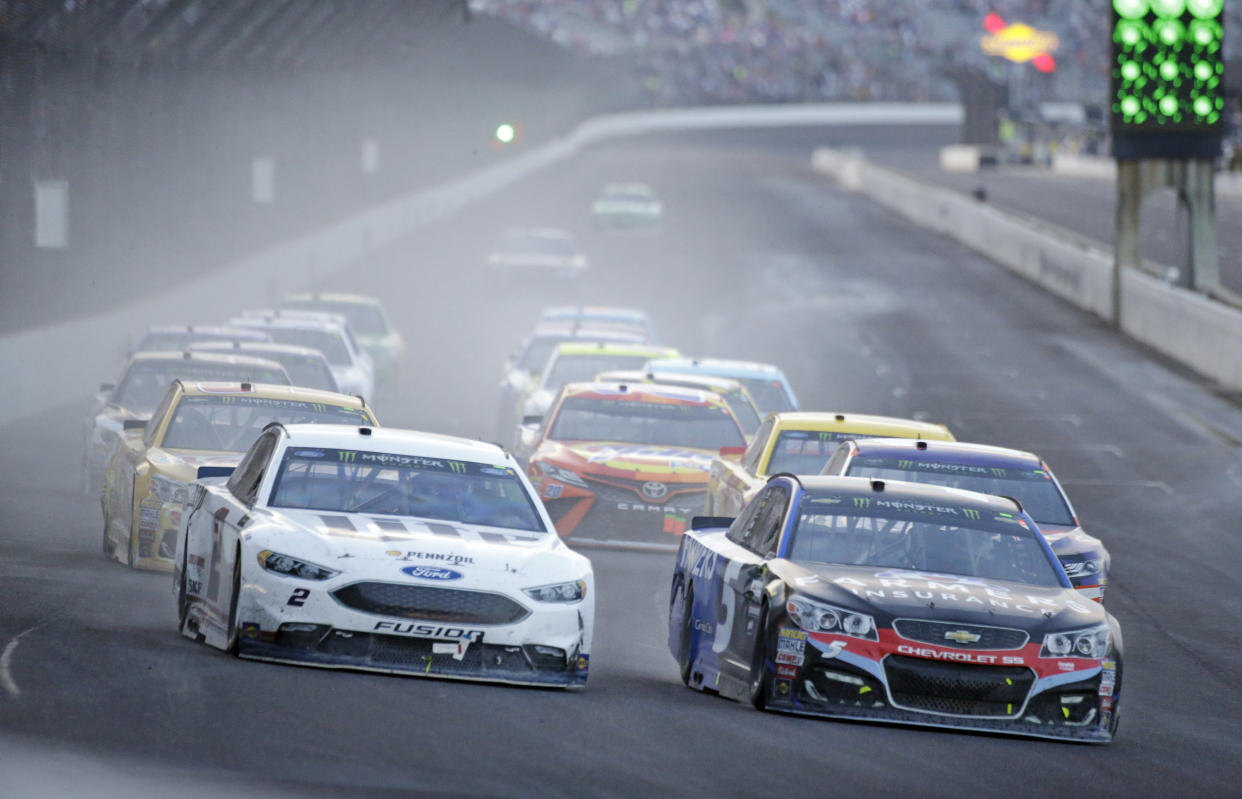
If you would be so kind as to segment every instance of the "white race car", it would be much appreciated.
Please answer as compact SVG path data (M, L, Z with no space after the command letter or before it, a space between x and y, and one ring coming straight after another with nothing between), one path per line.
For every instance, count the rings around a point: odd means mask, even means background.
M329 667L564 687L581 686L587 681L594 617L593 571L588 559L566 548L514 459L495 445L427 433L342 425L271 425L259 437L230 477L197 481L182 518L173 579L182 634L246 658Z

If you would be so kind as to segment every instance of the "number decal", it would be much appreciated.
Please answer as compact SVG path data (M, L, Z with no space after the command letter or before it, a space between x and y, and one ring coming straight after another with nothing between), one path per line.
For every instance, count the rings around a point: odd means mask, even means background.
M716 631L711 650L717 654L723 653L729 645L733 630L735 607L737 603L737 595L732 585L739 575L742 564L736 560L731 560L726 567L719 583L720 593L720 600L717 608Z
M304 606L306 600L310 594L310 590L305 588L297 588L292 593L286 604L289 606L300 607Z

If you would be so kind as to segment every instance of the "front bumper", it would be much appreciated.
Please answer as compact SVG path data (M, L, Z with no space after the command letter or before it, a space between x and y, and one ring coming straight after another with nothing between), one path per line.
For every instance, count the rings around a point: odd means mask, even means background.
M136 545L133 562L134 567L140 569L167 572L173 571L178 536L184 505L180 503L162 501L148 496L138 506Z
M275 575L257 569L243 582L238 611L240 657L339 668L521 684L568 687L585 685L589 672L592 614L582 606L592 601L592 585L585 600L575 603L535 603L483 585L448 588L365 580L343 575L320 583ZM387 604L360 602L358 585L433 593L476 594L484 599L483 605L504 604L519 619L505 624L477 619L480 603L468 609L437 600L420 609L412 606L394 610L401 600L386 596Z
M540 486L540 495L562 539L571 537L610 540L621 538L637 538L645 541L666 542L685 532L693 516L702 514L706 495L700 484L689 490L675 490L659 500L646 499L639 491L590 480L588 490L546 478Z
M893 652L877 652L874 644L860 649L873 649L870 657L850 652L850 644L806 640L804 663L791 662L803 656L777 655L784 663L770 663L769 709L797 714L957 729L1107 744L1112 738L1120 687L1115 660L1085 661L1076 665L1097 664L1070 673L1041 677L1027 665L983 665L931 659Z

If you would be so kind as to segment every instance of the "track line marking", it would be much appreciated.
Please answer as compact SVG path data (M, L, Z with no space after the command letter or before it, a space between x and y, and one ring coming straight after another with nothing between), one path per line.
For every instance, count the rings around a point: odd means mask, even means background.
M12 677L11 670L12 657L21 639L30 633L44 626L47 622L43 622L28 629L19 634L9 641L0 655L0 685L14 698L20 697L21 690Z

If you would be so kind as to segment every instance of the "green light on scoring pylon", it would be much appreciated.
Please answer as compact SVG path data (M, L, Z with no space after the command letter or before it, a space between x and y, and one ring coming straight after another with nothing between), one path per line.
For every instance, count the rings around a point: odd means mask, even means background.
M1195 17L1201 19L1212 19L1217 17L1222 13L1224 0L1186 0L1186 8Z
M506 123L502 123L495 129L495 139L502 144L507 144L512 142L516 136L516 130L513 125Z
M1139 19L1146 15L1148 8L1147 0L1113 0L1113 6L1119 16L1125 19Z
M1137 79L1141 74L1141 68L1137 61L1127 61L1122 64L1120 70L1122 78L1127 81L1132 81Z
M1150 6L1157 16L1163 18L1173 18L1180 17L1185 10L1186 0L1150 0Z
M1172 116L1178 112L1178 102L1175 96L1170 95L1166 95L1159 100L1158 106L1160 113L1166 116Z
M1194 66L1194 75L1196 80L1201 81L1206 81L1213 77L1215 72L1211 64L1205 61L1199 61Z
M1203 117L1208 116L1214 110L1212 101L1206 97L1200 96L1193 101L1193 109L1196 115Z
M1176 62L1170 59L1160 64L1159 69L1159 73L1161 78L1166 81L1172 81L1178 77L1178 66Z
M1186 35L1186 30L1180 21L1175 19L1164 19L1156 21L1154 25L1155 32L1160 42L1166 46L1172 46L1176 45L1184 40Z
M1122 99L1120 105L1122 113L1126 116L1133 116L1138 113L1141 107L1140 101L1135 96L1127 96Z

